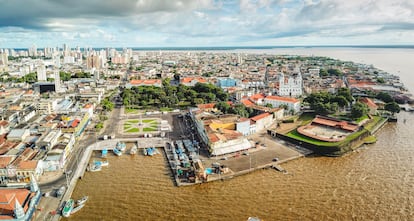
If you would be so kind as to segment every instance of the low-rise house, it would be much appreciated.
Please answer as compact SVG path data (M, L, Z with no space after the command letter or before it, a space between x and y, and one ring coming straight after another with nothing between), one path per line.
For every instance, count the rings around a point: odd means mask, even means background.
M256 125L255 130L256 131L260 131L271 125L273 122L273 115L269 113L265 112L265 113L260 114L251 118L250 117L251 123Z
M185 77L180 79L180 83L184 85L193 87L194 86L198 83L207 83L207 80L205 78L199 77Z
M12 141L16 141L20 142L26 139L30 134L30 130L28 129L12 129L7 136L7 140Z
M36 142L36 146L37 146L42 148L43 146L46 150L50 150L58 141L58 138L61 136L62 132L61 130L55 129L56 130L51 130L47 132Z

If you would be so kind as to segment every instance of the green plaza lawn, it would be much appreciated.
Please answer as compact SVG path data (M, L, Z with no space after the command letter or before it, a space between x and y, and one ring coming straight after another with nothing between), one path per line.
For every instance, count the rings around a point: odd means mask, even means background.
M160 119L127 119L129 120L125 120L123 124L123 132L126 133L131 133L150 132L154 132L158 131L159 126L160 122Z

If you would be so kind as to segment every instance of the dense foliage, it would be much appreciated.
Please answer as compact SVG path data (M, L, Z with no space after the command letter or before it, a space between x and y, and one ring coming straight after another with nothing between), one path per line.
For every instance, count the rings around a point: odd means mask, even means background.
M353 119L359 118L365 115L369 112L369 109L367 105L363 103L359 102L357 102L352 106L351 110L351 114Z
M225 114L236 114L242 117L247 117L245 118L251 117L255 115L255 113L253 109L249 107L245 107L245 106L241 104L237 104L233 106L232 107L229 103L222 101L217 103L216 102L215 108L216 108L220 111Z
M133 87L130 89L124 89L121 95L123 99L123 103L125 106L146 107L150 106L159 107L172 107L194 105L198 104L215 102L226 101L228 100L228 94L226 93L220 88L211 84L198 83L193 87L189 87L181 84L177 86L172 86L170 83L170 79L164 79L162 83L162 87L148 86L143 86Z
M309 103L310 108L314 110L318 113L324 115L334 113L338 111L340 107L342 108L346 107L349 103L353 101L353 99L349 89L347 88L340 88L337 93L338 94L332 94L327 92L323 92L313 93L304 99L305 102Z

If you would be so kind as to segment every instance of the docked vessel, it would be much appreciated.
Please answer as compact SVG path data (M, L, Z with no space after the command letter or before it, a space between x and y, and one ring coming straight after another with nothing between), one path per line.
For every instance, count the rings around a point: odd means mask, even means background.
M101 156L102 158L106 158L107 156L108 149L107 151L107 149L103 149L101 152Z
M121 141L117 142L117 143L115 148L121 151L122 153L126 148L126 144L123 142L119 142Z
M100 171L101 171L102 168L101 165L93 164L89 167L89 171L93 172Z
M83 196L83 197L76 201L76 203L78 206L83 204L88 200L88 196Z
M71 212L71 214L73 214L77 212L85 206L85 204L79 204L79 205L73 208Z
M152 156L159 153L157 149L154 147L150 147L148 148L144 148L144 155L148 156Z
M103 166L108 166L109 164L110 163L106 160L104 161L94 161L94 164L102 167Z
M137 145L134 144L132 148L130 149L130 153L131 155L135 155L137 153L138 149Z
M65 217L69 217L73 209L74 205L74 201L73 199L69 199L66 203L63 209L62 210L62 215Z
M114 148L113 151L115 155L120 156L122 155L122 153L118 148Z

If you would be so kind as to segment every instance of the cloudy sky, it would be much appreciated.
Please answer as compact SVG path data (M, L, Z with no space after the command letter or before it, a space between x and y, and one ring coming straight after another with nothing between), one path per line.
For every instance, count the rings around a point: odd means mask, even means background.
M192 46L273 46L308 45L391 45L414 44L414 0L239 0L80 0L0 0L0 48L13 47L17 48L28 47L36 43L37 47L60 46L65 42L72 47L169 47Z

